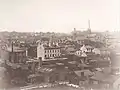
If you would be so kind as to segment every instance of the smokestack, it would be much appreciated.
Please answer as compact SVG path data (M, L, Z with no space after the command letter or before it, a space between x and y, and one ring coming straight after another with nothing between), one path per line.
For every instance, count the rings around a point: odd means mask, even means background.
M89 35L91 32L90 21L89 19L88 21L88 29Z

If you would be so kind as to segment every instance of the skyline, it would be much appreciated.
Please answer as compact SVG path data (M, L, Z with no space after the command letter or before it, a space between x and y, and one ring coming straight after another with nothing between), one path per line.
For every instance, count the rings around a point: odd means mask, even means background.
M0 0L0 30L5 30L16 31L21 32L19 31L26 32L59 32L68 33L74 30L72 29L75 28L78 30L82 30L82 29L86 30L89 26L88 25L88 21L89 19L91 23L90 24L92 30L95 31L104 31L108 30L109 31L120 30L120 17L119 8L120 10L119 4L120 4L119 0Z

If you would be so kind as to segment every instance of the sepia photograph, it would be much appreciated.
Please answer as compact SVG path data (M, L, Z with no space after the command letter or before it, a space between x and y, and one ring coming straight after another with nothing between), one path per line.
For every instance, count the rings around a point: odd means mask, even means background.
M0 90L120 90L120 28L120 0L0 0Z

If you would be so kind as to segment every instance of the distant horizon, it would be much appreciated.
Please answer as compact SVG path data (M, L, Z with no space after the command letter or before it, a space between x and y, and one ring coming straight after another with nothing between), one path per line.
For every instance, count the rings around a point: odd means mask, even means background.
M3 30L1 31L1 30L0 28L0 32L14 32L23 33L41 33L39 32L45 33L50 32L51 33L55 32L53 33L63 33L67 34L73 32L75 30L73 30L70 32L60 32L48 31L19 31L15 30L11 31L7 30ZM120 30L109 30L111 31L107 30L103 30L105 31L99 30L91 30L91 32L98 32L102 33L103 32L108 32L106 31L111 32L120 32ZM76 29L76 31L78 31L83 32L88 30L86 29L87 30L82 30Z
M103 32L108 30L109 31L120 30L120 0L0 0L0 29L6 30L12 32L10 31L25 32L52 32L69 33L73 31L73 28L77 28L75 29L80 30L82 29L87 30L88 27L89 29L88 20L90 20L90 26L92 30L93 31L98 32L96 31Z

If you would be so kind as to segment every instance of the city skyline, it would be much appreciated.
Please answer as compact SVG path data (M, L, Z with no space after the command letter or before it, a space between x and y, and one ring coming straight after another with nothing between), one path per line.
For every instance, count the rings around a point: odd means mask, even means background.
M7 30L11 31L33 32L33 31L38 32L59 32L68 33L74 30L72 29L75 28L78 30L87 30L88 26L88 20L90 20L91 24L91 29L94 31L104 31L108 30L109 31L120 30L119 5L119 0L16 0L0 0L0 31L4 30L7 31Z

